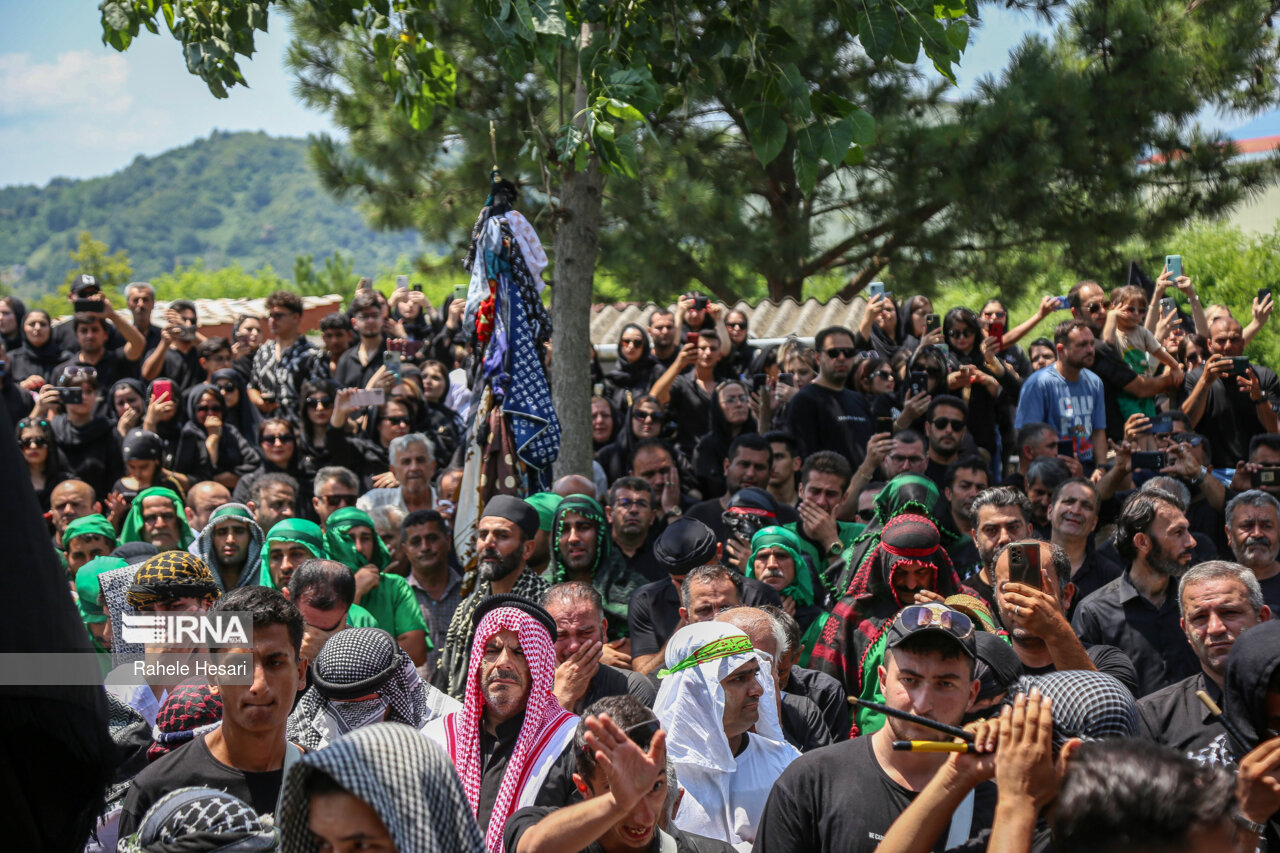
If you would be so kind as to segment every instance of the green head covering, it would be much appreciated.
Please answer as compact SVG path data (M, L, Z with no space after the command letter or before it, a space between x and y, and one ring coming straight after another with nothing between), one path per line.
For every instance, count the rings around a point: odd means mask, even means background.
M324 533L324 541L331 559L344 563L354 572L371 562L381 571L390 561L390 555L385 544L377 533L375 525L371 517L364 511L354 507L346 507L335 512L329 516ZM374 552L372 560L367 560L356 551L352 538L348 534L354 527L366 527L373 532Z
M523 499L537 511L541 530L547 532L553 531L554 526L554 518L557 508L564 499L559 495L553 492L540 492Z
M83 535L98 535L110 541L113 549L117 543L116 531L110 522L101 514L92 514L75 519L69 523L62 537L62 547L64 551L69 550L71 540Z
M252 514L245 505L237 503L229 503L221 506L214 510L209 519L209 524L228 518L237 518L256 523L256 520Z
M103 556L89 561L76 572L75 585L78 601L78 608L85 624L106 622L108 618L100 601L101 591L99 575L106 571L123 567L128 565L127 561L117 557Z
M269 552L271 543L278 542L297 544L307 549L315 558L322 559L327 558L323 534L319 525L306 519L294 518L286 518L275 524L267 534L261 552L261 565L259 583L262 587L275 588L269 567Z
M873 531L877 534L890 519L905 513L913 513L923 515L935 524L939 531L944 547L952 544L960 538L958 533L942 523L937 516L936 509L940 495L936 484L930 479L922 475L911 473L903 473L893 478L875 498L876 517L859 538L863 538Z
M788 596L799 606L808 606L814 603L813 585L809 565L801 555L803 543L795 532L780 526L769 526L761 529L754 534L751 540L752 553L745 567L746 577L758 578L754 565L758 552L766 548L782 548L790 554L794 562L794 580L779 593L784 596Z
M125 543L144 541L143 503L146 498L155 497L166 497L174 503L179 528L179 547L184 550L192 543L194 537L185 515L185 506L181 497L170 489L162 487L152 487L139 492L133 500L129 511L124 521L119 541Z
M559 544L565 514L572 511L595 524L597 528L597 540L596 557L590 568L591 577L595 577L596 572L608 556L610 544L604 510L598 502L589 496L581 495L572 495L561 500L554 514L552 534L552 557L554 565L553 582L560 583L568 580L567 569L560 551Z

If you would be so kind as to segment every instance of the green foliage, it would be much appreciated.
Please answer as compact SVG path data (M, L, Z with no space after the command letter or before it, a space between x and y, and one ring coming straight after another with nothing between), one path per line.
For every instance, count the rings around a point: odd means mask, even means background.
M344 258L338 251L325 260L323 269L317 273L314 266L314 259L312 255L300 255L295 258L293 273L294 287L301 293L308 295L322 295L332 293L344 293L355 279L353 275L354 264L351 258Z
M215 270L207 270L203 259L196 259L190 266L177 265L174 270L151 278L150 282L155 289L158 299L165 300L200 298L212 299L231 298L260 298L280 289L294 289L289 281L275 273L269 264L249 273L237 263Z
M325 257L340 251L359 276L426 247L416 234L402 230L371 231L354 208L329 198L306 163L308 143L301 139L274 139L263 133L219 133L151 158L140 157L116 175L88 180L53 179L46 187L18 186L0 188L0 266L24 265L26 275L12 287L30 296L53 287L67 269L67 253L76 247L78 232L89 231L113 247L127 252L135 277L146 281L203 257L210 268L235 265L250 270L268 266L290 271L298 254Z
M94 275L104 291L111 292L116 291L131 280L132 272L128 252L122 249L110 254L107 244L93 238L88 230L79 233L77 240L77 248L69 253L73 266L67 271L63 284L65 289L64 294L69 291L70 284L80 274Z

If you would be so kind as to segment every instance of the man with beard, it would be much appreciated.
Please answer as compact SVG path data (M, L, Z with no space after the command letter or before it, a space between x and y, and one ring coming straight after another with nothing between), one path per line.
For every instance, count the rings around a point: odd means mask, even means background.
M933 398L926 412L925 423L928 462L924 473L937 485L940 491L944 489L947 468L956 459L966 435L967 405L962 399L948 395L940 395Z
M664 371L676 358L679 352L679 348L676 344L676 326L674 313L664 308L657 308L652 314L649 321L648 332L652 342L652 355Z
M772 462L772 451L768 442L757 433L745 433L732 440L724 464L726 490L723 495L696 503L684 515L702 522L714 531L719 542L725 544L730 538L730 531L722 518L733 496L742 488L755 487L762 489L766 487ZM785 520L792 521L793 512Z
M1048 540L1051 534L1050 509L1052 495L1059 485L1071 477L1070 471L1063 460L1057 457L1039 458L1029 467L1026 479L1026 492L1032 508L1031 523L1034 537Z
M249 508L243 504L227 503L216 509L189 549L207 563L222 590L258 584L261 564L261 553L266 536L255 521Z
M1069 574L1070 565L1065 551L1058 546L1033 540L1005 544L997 553L994 563L996 612L1011 637L1013 647L1027 676L1066 670L1094 670L1104 672L1116 678L1132 693L1138 688L1134 665L1121 650L1112 646L1083 643L1073 631L1066 614L1075 593ZM1020 549L1027 554L1029 565L1039 567L1038 583L1030 583L1031 578L1024 577L1021 582L1011 581L1011 566L1014 549Z
M54 487L50 495L50 510L48 517L54 528L54 547L60 550L65 550L63 535L69 524L76 519L92 514L102 514L102 504L96 500L93 488L83 481L76 479L66 480Z
M1093 358L1089 366L1100 381L1105 392L1105 419L1098 419L1111 439L1117 442L1123 439L1124 419L1117 403L1121 393L1144 399L1171 392L1183 385L1184 377L1182 370L1169 371L1159 376L1140 375L1131 369L1115 345L1101 340L1109 304L1106 294L1095 281L1080 281L1068 292L1068 300L1074 321L1081 322L1089 328L1095 340ZM1199 312L1198 299L1191 288L1192 306ZM1056 420L1045 418L1051 424L1058 425ZM1066 434L1059 428L1059 436L1065 438ZM1086 461L1084 457L1077 456L1082 462Z
M1032 509L1029 500L1023 492L1011 486L999 486L984 490L972 500L969 511L972 536L979 560L978 570L964 578L964 583L976 590L990 605L995 599L994 563L997 552L1011 542L1028 538L1030 534Z
M926 516L907 513L894 516L885 524L876 547L860 564L845 594L835 604L819 630L809 665L842 681L849 695L859 695L862 685L862 662L866 652L888 622L903 608L915 604L917 593L928 591L944 598L968 590L963 587L942 545L938 528Z
M945 474L942 493L948 505L950 522L953 528L965 537L950 550L957 572L963 577L980 567L980 558L972 537L972 526L970 522L970 509L976 496L990 485L988 468L982 457L975 454L959 457L948 466ZM946 512L939 507L938 516L948 519Z
M195 538L186 520L185 508L179 495L170 489L159 487L152 487L139 492L135 497L121 529L120 542L125 543L144 541L150 543L159 551L187 549Z
M390 468L398 485L392 488L375 488L368 491L358 499L357 506L367 512L381 506L394 506L406 513L435 509L435 495L431 484L436 472L436 463L431 441L423 433L412 433L392 439L388 448Z
M1051 496L1049 508L1049 521L1051 528L1051 542L1065 551L1071 564L1070 581L1076 591L1067 606L1068 619L1072 615L1074 606L1090 594L1120 575L1123 567L1101 554L1094 546L1093 534L1098 521L1099 499L1096 487L1085 478L1072 478L1060 483Z
M1212 450L1214 467L1229 467L1246 456L1252 436L1280 431L1273 405L1280 403L1280 384L1274 371L1262 366L1246 364L1243 375L1234 366L1234 359L1242 357L1244 345L1240 324L1228 315L1221 315L1212 322L1208 339L1209 359L1187 375L1184 390L1186 396L1181 407L1189 418L1191 427L1208 439Z
M462 700L468 685L467 681L475 622L473 617L484 601L494 595L512 595L530 602L540 601L549 587L548 582L525 568L534 551L534 539L539 527L538 512L526 501L507 495L496 495L486 504L477 525L478 581L473 592L462 601L453 615L447 635L443 657L434 677L435 683L456 699Z
M1181 628L1176 594L1170 595L1172 582L1190 566L1195 544L1185 517L1183 501L1167 491L1155 489L1135 493L1126 503L1117 521L1115 539L1120 556L1131 563L1121 576L1080 602L1072 624L1082 642L1117 646L1128 654L1138 672L1138 698L1194 674L1199 664Z
M846 327L833 326L820 330L815 337L815 349L818 355L819 375L797 393L790 406L787 428L797 439L801 457L806 458L819 450L832 450L844 456L851 466L860 465L873 432L873 422L870 404L865 395L846 387L846 381L855 364L854 334Z
M1057 358L1051 369L1043 369L1031 375L1021 387L1014 428L1020 429L1028 423L1045 422L1055 429L1060 439L1073 441L1076 458L1090 471L1106 447L1106 402L1103 383L1089 368L1094 364L1095 333L1087 323L1081 320L1069 320L1057 325L1054 336Z
M610 621L612 641L608 645L604 662L626 668L630 666L630 643L628 636L628 604L631 594L644 583L643 578L628 571L623 561L610 547L604 510L593 498L583 495L570 495L560 503L553 516L552 581L557 584L572 581L589 584L601 595L605 615Z
M272 472L263 475L255 480L250 491L250 499L247 504L254 513L255 521L262 530L269 531L280 521L297 517L299 483L293 476L282 472Z
M1263 600L1257 580L1248 569L1238 564L1216 560L1202 563L1190 569L1182 576L1179 586L1179 603L1184 631L1200 663L1200 671L1184 680L1144 697L1138 704L1144 737L1185 754L1206 747L1224 731L1219 718L1209 713L1196 694L1204 690L1220 707L1223 703L1223 683L1230 651L1243 632L1271 619L1272 612Z
M1226 534L1237 562L1250 569L1259 582L1264 602L1274 610L1280 608L1280 561L1276 558L1280 550L1280 503L1268 493L1258 490L1250 490L1235 497L1226 505Z
M577 713L604 697L629 694L648 707L652 705L657 691L649 678L636 672L611 666L606 661L608 619L603 615L601 595L591 585L579 582L564 582L552 586L542 600L542 606L555 622L557 633L554 639L557 663L554 692L562 707Z
M572 740L579 718L561 708L553 693L556 657L553 641L556 624L541 607L514 594L493 594L466 613L473 620L462 710L429 721L422 733L445 749L463 782L470 808L486 838L486 849L499 851L507 818L518 809L530 806L561 806L569 803L574 790ZM487 540L484 551L494 550L494 536L485 534L485 521L499 516L481 518L481 540ZM532 538L524 527L524 544Z
M408 580L427 625L431 649L428 653L426 664L418 670L424 678L430 678L439 666L450 622L462 599L462 577L451 562L452 542L447 523L436 510L420 510L409 514L403 521L401 539L402 547L410 566Z

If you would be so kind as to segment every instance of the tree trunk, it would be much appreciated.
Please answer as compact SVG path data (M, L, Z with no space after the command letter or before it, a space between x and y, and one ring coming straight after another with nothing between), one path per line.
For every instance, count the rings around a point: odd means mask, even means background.
M561 447L555 469L557 478L572 473L591 477L593 449L590 419L590 326L594 271L597 256L601 217L603 178L597 159L593 154L585 171L564 170L560 206L560 222L554 240L554 285L552 289L553 355L551 362L551 387L553 402L562 427Z

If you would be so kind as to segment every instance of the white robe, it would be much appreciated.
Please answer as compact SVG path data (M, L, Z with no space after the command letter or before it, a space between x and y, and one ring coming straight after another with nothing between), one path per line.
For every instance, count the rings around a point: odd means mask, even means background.
M772 786L782 772L800 754L793 746L750 733L745 750L735 758L736 769L728 774L695 764L676 764L679 782L686 792L674 822L680 830L726 841L741 850L750 850L756 834L756 829Z

